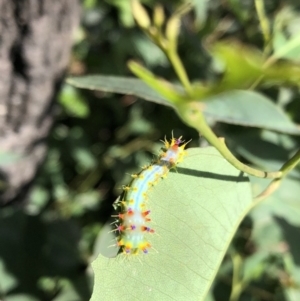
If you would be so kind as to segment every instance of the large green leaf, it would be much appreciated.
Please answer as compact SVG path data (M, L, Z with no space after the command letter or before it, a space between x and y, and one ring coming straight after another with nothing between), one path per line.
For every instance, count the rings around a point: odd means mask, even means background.
M283 61L277 62L277 59L282 57L287 50L290 50L299 45L299 38L295 38L292 42L287 43L287 48L283 47L266 60L264 54L259 50L255 48L249 47L237 41L227 40L212 45L211 50L213 57L221 61L224 65L224 72L221 79L218 83L210 85L210 91L222 92L234 89L249 88L255 83L261 85L287 84L292 85L299 86L300 73L300 69L298 65L291 61ZM200 85L198 95L202 95L205 90L203 85Z
M134 78L130 78L114 76L94 75L86 76L68 78L67 81L68 83L75 86L75 87L93 90L100 91L132 95L160 104L168 106L172 106L173 105L160 96L160 95L141 80Z
M267 97L257 92L244 90L235 90L228 92L219 94L209 98L208 101L203 104L204 108L203 110L206 117L212 118L215 120L227 123L269 129L287 133L300 135L300 128L294 124L283 111L282 109L277 106Z
M154 248L149 254L124 258L124 255L120 255L115 258L107 258L101 255L92 264L95 273L94 290L91 301L106 300L121 300L125 301L142 300L182 300L197 301L204 300L208 290L211 285L230 242L240 222L248 211L251 203L251 194L248 179L231 165L230 165L213 147L189 149L186 158L178 167L176 172L171 172L166 180L162 180L149 194L149 207L151 211L152 225L158 235L153 234L149 239Z
M241 90L234 90L209 97L201 103L202 108L205 116L214 120L227 123L268 129L286 133L300 135L300 128L292 122L283 111L268 98L256 92ZM69 78L68 83L80 88L133 95L141 98L150 101L163 105L175 107L142 81L140 79L97 75L95 76L88 76Z

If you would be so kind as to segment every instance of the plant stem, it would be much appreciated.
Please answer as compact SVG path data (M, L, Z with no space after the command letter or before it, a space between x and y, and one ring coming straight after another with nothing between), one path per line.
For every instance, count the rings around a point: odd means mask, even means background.
M232 288L230 296L229 301L237 301L239 298L244 288L244 284L243 283L240 279L242 268L242 262L243 262L241 257L238 253L234 253L236 254L232 255L233 270L232 283Z
M250 210L258 205L258 204L269 196L276 191L279 187L281 183L281 179L277 178L279 179L275 179L267 186L268 187L257 196L253 199L253 204L252 202L251 206Z
M164 53L169 60L174 70L177 75L187 94L191 96L193 89L185 69L183 64L177 52L176 45L176 44L171 43L163 37L160 30L159 30L153 34L151 32L147 31L145 32L148 36Z
M172 49L168 49L164 50L164 51L172 65L178 77L181 82L187 93L187 94L191 95L193 90L187 74L178 54L176 50L171 48Z
M263 34L265 45L265 51L263 52L267 53L270 52L271 31L267 16L266 17L265 11L264 4L263 0L255 0L255 5L258 17L260 22L260 26Z
M279 187L281 183L283 177L287 175L288 171L289 172L296 167L296 166L300 161L300 149L285 163L284 163L280 170L282 173L281 177L275 179L268 185L266 189L257 196L254 199L254 203L253 201L252 208L253 208L258 205L258 204L269 196L276 191Z
M236 168L250 175L262 178L268 178L273 179L282 177L282 171L269 172L258 170L246 165L237 159L230 151L227 147L225 143L224 139L219 139L207 124L198 103L191 103L184 105L178 106L179 113L185 122L193 127L199 131L204 138L221 153L223 157Z
M283 176L287 174L289 172L296 167L296 166L300 161L300 148L286 163L282 166L280 170L283 174Z

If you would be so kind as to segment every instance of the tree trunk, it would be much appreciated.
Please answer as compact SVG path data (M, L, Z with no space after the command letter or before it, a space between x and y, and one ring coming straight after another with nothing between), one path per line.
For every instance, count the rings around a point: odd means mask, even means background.
M69 58L72 41L72 34L77 25L79 17L79 4L77 0L0 0L0 152L7 152L20 155L20 159L10 164L0 166L0 181L5 183L5 189L1 188L0 205L6 205L15 201L20 201L24 200L29 187L36 174L37 170L44 158L47 149L45 139L48 135L52 124L54 115L53 104L64 75Z

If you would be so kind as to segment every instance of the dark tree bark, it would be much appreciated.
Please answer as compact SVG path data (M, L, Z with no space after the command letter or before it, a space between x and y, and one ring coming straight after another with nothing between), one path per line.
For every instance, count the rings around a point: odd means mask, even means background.
M45 157L46 149L45 139L48 135L52 124L54 115L53 104L64 75L65 70L68 63L72 40L72 34L77 25L79 17L79 4L77 0L0 0L0 152L9 152L21 155L21 159L9 165L0 167L0 180L6 182L5 189L0 191L0 205L5 205L14 201L19 201L24 199L30 185L36 174L38 168Z

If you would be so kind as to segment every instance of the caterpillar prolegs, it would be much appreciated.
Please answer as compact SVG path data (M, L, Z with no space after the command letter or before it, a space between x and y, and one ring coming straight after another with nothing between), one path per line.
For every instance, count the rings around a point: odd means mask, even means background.
M173 138L169 141L165 139L163 142L164 146L157 159L155 160L149 165L145 167L138 173L132 175L132 181L128 186L124 186L124 191L122 195L115 205L117 205L119 209L119 213L113 217L117 217L115 231L119 232L119 235L117 239L117 244L126 255L135 254L139 254L140 252L147 253L151 247L150 243L147 239L147 234L156 232L147 224L152 220L149 218L150 212L148 201L148 195L149 189L158 183L160 179L166 177L170 169L175 168L178 163L181 162L185 154L185 150L186 143L180 138Z

